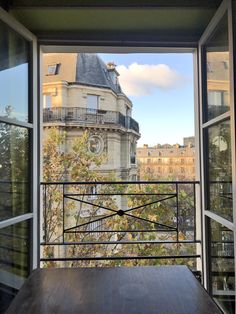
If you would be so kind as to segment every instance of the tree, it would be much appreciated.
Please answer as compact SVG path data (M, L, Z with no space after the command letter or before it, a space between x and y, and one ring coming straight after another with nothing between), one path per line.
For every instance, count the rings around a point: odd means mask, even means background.
M64 235L65 242L97 242L97 245L70 245L62 249L60 254L70 256L92 257L105 256L140 256L177 254L186 251L183 245L158 244L154 245L149 243L139 244L122 244L122 241L135 241L172 240L176 239L176 232L161 230L160 225L166 225L172 227L176 225L176 206L175 197L157 203L157 194L173 194L174 189L172 185L158 185L146 184L141 186L125 184L103 185L95 184L99 181L119 181L112 175L105 177L98 171L107 156L93 154L88 149L89 132L85 132L82 136L71 141L69 152L65 151L64 146L67 134L56 129L50 129L45 139L43 151L44 169L44 181L48 182L65 180L95 182L94 185L89 185L72 184L64 186L64 192L66 196L63 201L63 187L59 185L46 185L45 201L47 211L44 222L44 239L46 243L60 241ZM127 260L122 262L118 261L81 261L70 263L65 266L114 265L136 265L137 260ZM54 254L46 245L44 254L50 257ZM155 260L152 264L174 263L171 261ZM188 238L183 229L179 234L180 239ZM125 214L121 211L119 216L117 210L126 210L136 207ZM153 229L153 231L146 233L135 230ZM148 261L142 260L137 263L146 265ZM65 211L64 218L62 209L63 203ZM111 241L115 242L112 244L103 244ZM63 227L68 230L63 234ZM99 232L103 230L108 232Z
M102 177L98 171L94 171L93 168L99 167L104 159L104 156L97 156L91 153L87 148L89 133L85 131L82 136L73 140L69 153L65 150L66 132L62 132L57 128L50 128L45 137L43 144L43 178L44 182L80 181L95 181L102 180ZM52 241L58 233L57 229L62 227L62 207L63 200L62 186L54 185L45 186L47 196L44 200L47 204L47 213L45 223L44 230L46 230L44 237L44 241L48 242ZM83 188L85 193L85 188Z
M30 195L29 191L30 187L29 172L29 137L28 130L23 127L16 126L6 123L1 122L0 125L0 219L3 220L7 219L30 212ZM0 253L1 254L2 264L5 270L9 270L14 273L21 276L27 276L27 264L28 266L27 254L22 254L26 249L26 243L21 239L27 239L28 226L26 220L25 222L17 223L2 229L0 242L9 248L7 255L2 249ZM15 119L11 116L12 108L11 106L6 106L4 117L10 119L13 123ZM21 268L14 266L15 263L23 266ZM9 236L10 234L15 234L14 241L13 242L13 237Z

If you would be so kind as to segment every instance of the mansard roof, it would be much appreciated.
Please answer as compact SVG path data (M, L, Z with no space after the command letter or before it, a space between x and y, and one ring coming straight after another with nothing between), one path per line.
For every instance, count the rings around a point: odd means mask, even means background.
M77 56L76 72L76 76L75 81L80 84L95 86L109 88L117 94L123 93L120 86L119 82L115 83L112 78L112 71L108 70L107 66L97 54L93 53L79 53ZM114 68L115 73L118 74Z
M43 77L44 83L51 83L60 81L64 81L70 84L79 84L89 86L104 88L108 88L118 95L124 95L127 99L127 97L123 92L119 83L118 79L115 78L119 76L114 64L111 61L107 66L105 63L97 54L93 53L50 53L48 54L44 54L43 71ZM48 67L56 64L60 65L58 69L59 69L56 75L49 75L48 71Z

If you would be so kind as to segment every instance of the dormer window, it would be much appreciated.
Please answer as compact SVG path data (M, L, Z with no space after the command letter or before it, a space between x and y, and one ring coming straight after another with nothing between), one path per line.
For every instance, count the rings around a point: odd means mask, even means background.
M47 75L57 75L59 73L60 65L59 63L55 64L48 65L48 70Z

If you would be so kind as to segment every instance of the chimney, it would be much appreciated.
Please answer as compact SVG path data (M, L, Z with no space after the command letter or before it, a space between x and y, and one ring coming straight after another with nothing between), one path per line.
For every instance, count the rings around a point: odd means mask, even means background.
M118 84L118 78L119 74L116 69L116 64L112 61L111 61L107 63L107 69L109 73L111 79L114 85L117 86Z

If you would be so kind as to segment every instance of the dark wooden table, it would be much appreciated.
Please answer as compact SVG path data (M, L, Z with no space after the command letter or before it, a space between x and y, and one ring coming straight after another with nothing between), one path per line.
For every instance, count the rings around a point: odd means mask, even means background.
M183 266L157 266L155 267L139 267L127 268L123 267L109 268L85 268L43 269L35 270L26 282L14 300L7 313L28 314L44 314L53 313L58 314L62 313L71 314L75 313L88 314L158 314L190 314L194 313L203 314L207 314L222 313L187 267Z

